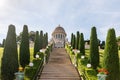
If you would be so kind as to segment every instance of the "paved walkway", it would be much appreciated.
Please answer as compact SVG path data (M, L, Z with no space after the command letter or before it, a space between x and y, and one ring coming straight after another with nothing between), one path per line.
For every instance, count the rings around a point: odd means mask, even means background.
M67 54L64 48L57 48L53 49L53 51L50 56L49 62L44 66L41 76L39 80L80 80L80 78L77 71L74 66L70 61L69 55Z

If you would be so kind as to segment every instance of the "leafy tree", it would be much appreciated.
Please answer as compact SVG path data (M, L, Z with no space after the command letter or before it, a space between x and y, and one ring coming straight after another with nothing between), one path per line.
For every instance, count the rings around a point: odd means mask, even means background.
M118 49L118 45L117 44L115 31L112 27L112 29L109 29L107 35L105 49L103 57L103 61L102 62L103 68L107 69L109 73L107 77L107 80L120 80L119 77L119 64Z
M37 30L36 33L35 39L34 43L35 41L34 46L34 58L36 54L38 51L39 53L40 47L39 49L40 45L40 39L39 32Z
M41 29L40 34L40 49L44 48L43 47L43 31Z
M94 69L96 69L99 64L99 55L98 42L96 30L96 27L92 27L91 31L90 42L90 62Z
M33 31L30 31L29 34L29 40L31 41L35 41L35 34L37 34ZM18 41L21 42L22 37L22 33L21 31L19 35L17 35L17 43Z
M85 55L85 45L84 36L82 32L80 35L79 45L80 47L79 48L81 55Z
M4 49L2 58L1 63L1 72L2 80L14 80L14 73L18 71L18 66L19 68L18 61L18 55L17 48L16 39L15 26L13 25L9 25L9 27L7 35Z
M20 46L20 52L19 57L20 55L19 59L20 57L19 61L20 59L20 64L23 68L27 65L29 64L30 60L30 55L29 44L29 40L28 29L27 25L24 25L22 34L22 38Z

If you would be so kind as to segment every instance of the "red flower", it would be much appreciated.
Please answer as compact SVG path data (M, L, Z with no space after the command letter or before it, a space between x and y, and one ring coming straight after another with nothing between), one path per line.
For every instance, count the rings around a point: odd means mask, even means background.
M108 75L107 74L109 73L107 69L101 68L103 69L99 69L98 72L104 74Z

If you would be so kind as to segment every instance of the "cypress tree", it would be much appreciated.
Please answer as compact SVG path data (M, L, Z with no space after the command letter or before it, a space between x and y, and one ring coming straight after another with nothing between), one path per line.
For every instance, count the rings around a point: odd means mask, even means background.
M16 39L15 26L13 25L9 25L9 27L7 35L4 49L2 58L1 63L1 72L2 80L14 80L14 73L18 71L18 66L19 68L18 61L18 55L17 48Z
M105 49L103 57L103 63L102 61L103 68L107 69L109 73L108 72L107 80L120 80L119 77L119 64L118 49L118 45L117 44L115 31L112 27L112 29L109 29L107 35Z
M3 48L5 44L5 39L3 39L2 46Z
M79 46L79 42L80 34L78 30L77 32L76 35L77 33L76 38L76 48L77 50Z
M44 34L43 39L43 47L41 48L46 48L46 34Z
M84 36L82 32L80 35L79 44L79 48L81 55L85 55L85 45Z
M73 48L73 32L71 35L71 45Z
M39 52L40 48L39 49L40 45L40 38L39 33L40 32L36 31L35 39L34 43L35 41L34 46L34 55L33 55L35 59L35 57L36 53Z
M44 48L43 47L43 31L41 29L40 34L40 49Z
M48 33L45 33L43 37L43 42L44 40L43 44L43 48L47 48L46 47L48 44Z
M93 68L96 69L99 64L99 55L98 42L96 30L96 27L92 27L91 31L90 42L90 62Z
M73 36L73 49L75 49L76 43L76 38L74 34Z
M27 65L29 64L30 60L30 56L29 43L29 38L28 29L27 25L24 25L22 34L22 38L20 46L20 48L19 59L20 57L19 61L20 59L20 64L23 68Z
M46 33L46 47L48 44L48 33Z

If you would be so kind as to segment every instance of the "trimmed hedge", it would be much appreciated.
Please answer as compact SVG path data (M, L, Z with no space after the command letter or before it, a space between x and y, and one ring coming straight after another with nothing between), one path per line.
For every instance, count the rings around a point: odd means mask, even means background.
M45 53L39 52L36 53L38 54L40 58L36 59L35 57L32 62L33 62L34 66L33 64L33 67L28 66L26 67L25 68L24 74L25 72L24 80L35 80L39 71L42 71L44 61L44 57L46 54L46 62L47 64L50 54L50 53L52 50L52 45L53 44L49 45L48 46L46 49Z
M38 58L40 59L38 59L33 59L33 62L34 66L32 67L28 67L30 66L25 67L25 80L33 80L34 76L35 76L37 71L38 71L39 65L41 69L43 64L43 59Z
M76 55L77 61L77 68L80 74L80 75L83 79L84 80L97 80L97 73L94 69L90 68L87 68L86 66L89 61L88 57L85 57L83 61L83 59L81 59L81 55L77 54L79 55ZM66 47L67 52L69 55L71 59L72 63L74 63L74 57L75 55L73 51L72 50L71 46L67 46L69 45L67 43L66 45L65 49Z

